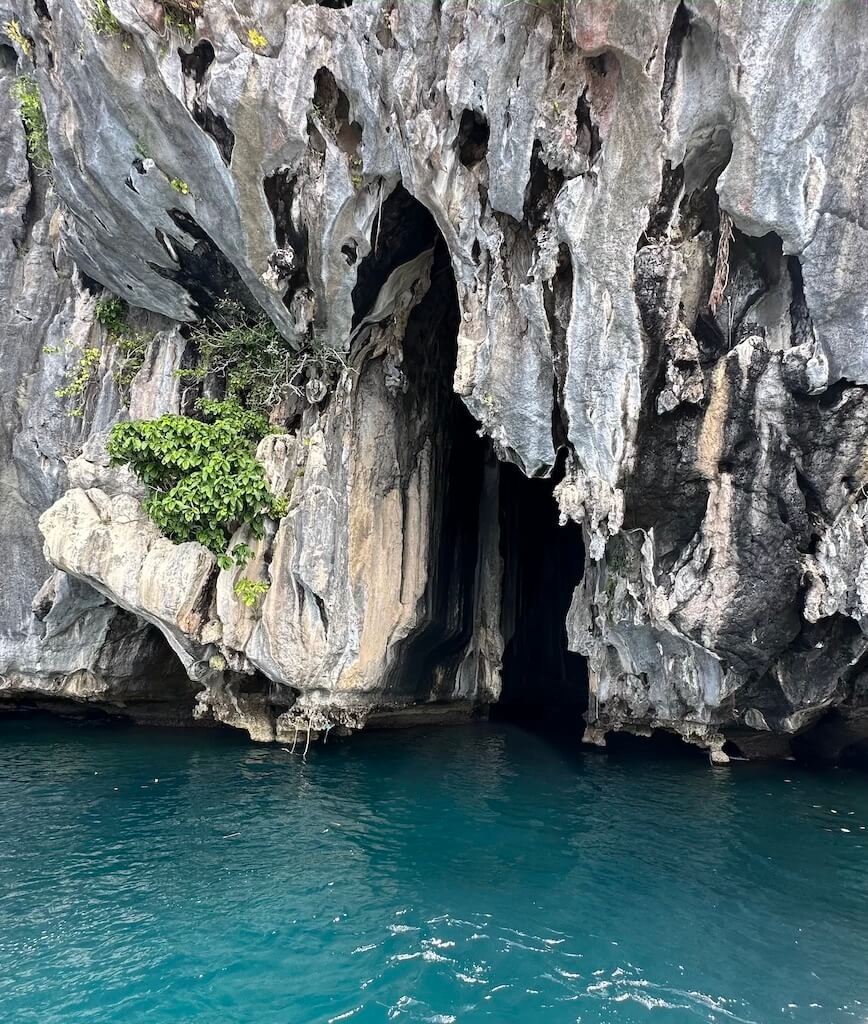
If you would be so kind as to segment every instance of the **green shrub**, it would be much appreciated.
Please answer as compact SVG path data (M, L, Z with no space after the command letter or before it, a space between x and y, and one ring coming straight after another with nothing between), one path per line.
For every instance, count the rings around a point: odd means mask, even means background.
M223 569L227 569L234 565L246 565L249 560L253 557L253 550L245 543L240 543L233 546L231 550L225 555L218 557L218 561Z
M270 588L270 583L265 581L253 580L246 578L241 578L236 583L234 587L234 592L241 602L251 609L257 602Z
M264 417L242 408L236 401L201 399L196 403L200 418L168 414L157 419L132 421L114 425L107 446L113 464L127 464L148 488L145 510L166 536L177 542L198 541L217 555L222 568L246 562L252 553L246 545L236 545L230 553L226 545L236 529L247 524L257 538L263 536L263 516L270 514L274 500L266 481L263 468L254 457L255 445L270 429Z
M289 508L289 498L285 496L281 496L274 499L271 506L270 515L276 520L284 517L288 514Z
M98 299L95 304L94 317L108 332L110 336L116 336L123 332L126 328L127 305L120 297L113 296Z
M123 30L119 22L112 12L106 0L95 0L93 8L88 18L88 22L95 35L116 36L122 34Z
M142 332L130 331L117 336L114 340L119 353L119 358L113 374L115 383L125 404L129 401L131 384L143 365L150 340L150 336Z
M115 361L114 378L118 390L125 402L129 401L129 391L132 381L143 364L150 338L147 333L135 330L126 323L127 307L123 300L115 296L100 298L95 304L94 319L104 327L108 341L115 346L118 355ZM71 416L82 416L84 412L84 396L90 385L96 381L101 357L101 349L96 346L77 345L67 339L63 346L45 346L42 352L52 356L75 348L81 353L73 368L65 372L63 385L54 392L58 398L76 397L83 400L70 411Z
M48 174L51 167L51 159L48 143L47 125L38 88L35 81L32 77L25 75L17 78L12 87L12 96L19 103L21 117L25 130L28 156L32 164L38 170Z
M225 395L260 413L268 413L290 390L300 395L307 379L311 377L327 380L335 375L344 364L340 355L334 349L311 342L298 349L285 340L264 312L250 313L239 303L224 297L209 317L191 329L191 337L197 346L198 356L195 368L178 371L178 375L184 379L201 382L209 381L225 387Z
M82 400L69 412L73 417L81 417L84 412L84 398L90 384L96 380L101 354L100 349L94 346L74 346L80 349L81 354L74 368L65 374L65 383L55 391L55 396L59 398L71 397ZM71 341L67 340L66 344L68 348L74 347ZM53 353L55 350L45 349L44 351Z
M176 177L171 179L170 184L173 189L180 194L185 195L190 195L190 188L187 182L182 179Z
M95 319L105 328L108 338L116 347L118 355L114 372L114 380L124 402L128 402L130 388L133 380L143 365L150 337L147 333L135 330L127 324L128 305L116 295L97 300L94 313Z

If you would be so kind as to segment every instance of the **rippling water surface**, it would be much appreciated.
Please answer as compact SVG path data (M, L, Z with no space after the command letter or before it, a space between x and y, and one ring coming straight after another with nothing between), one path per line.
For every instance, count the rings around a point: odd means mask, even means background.
M544 1022L834 1022L868 1020L868 778L842 770L813 773L791 766L711 769L701 760L586 755L509 727L495 725L365 736L312 749L308 758L218 735L77 726L0 720L0 1020L22 1024L241 1022Z

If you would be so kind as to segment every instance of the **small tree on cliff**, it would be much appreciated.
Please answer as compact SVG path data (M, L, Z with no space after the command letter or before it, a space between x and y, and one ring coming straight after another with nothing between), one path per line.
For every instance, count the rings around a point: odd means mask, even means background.
M112 463L128 465L147 487L146 512L167 537L177 542L198 541L217 555L222 568L245 562L250 549L241 544L230 552L226 549L231 536L241 525L249 525L255 537L263 536L263 515L278 517L286 512L285 499L275 498L267 484L263 468L255 457L255 444L271 430L264 417L241 407L237 402L201 399L196 403L200 418L169 414L154 420L137 420L114 425L107 446Z

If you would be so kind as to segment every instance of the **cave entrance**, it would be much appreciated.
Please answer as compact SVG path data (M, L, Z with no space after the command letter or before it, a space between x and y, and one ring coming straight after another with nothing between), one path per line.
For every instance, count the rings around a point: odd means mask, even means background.
M502 464L498 490L501 558L503 563L501 629L505 644L500 701L491 709L494 718L515 720L527 725L575 729L588 707L588 678L585 658L568 650L565 622L575 588L580 581L585 557L581 529L576 523L559 526L553 479L528 479L515 466Z
M491 709L491 716L537 727L562 722L575 734L587 705L587 671L584 658L568 651L565 619L585 561L581 530L576 524L560 527L553 489L563 470L559 465L550 479L528 479L517 466L498 461L489 439L478 436L479 426L453 388L460 317L458 297L448 248L431 214L400 185L384 201L371 234L380 241L359 265L353 296L356 324L374 304L389 275L425 251L432 251L429 289L408 318L402 345L405 386L397 399L406 449L414 457L422 446L431 446L431 535L436 539L431 553L426 594L420 606L420 623L404 644L386 686L427 705L440 700L444 709L480 691L477 684L486 671L480 661L484 630L499 625L504 644L501 698ZM407 482L412 466L408 463L401 473Z
M423 452L430 452L430 549L426 591L418 609L419 620L394 666L394 676L386 685L428 704L426 719L434 716L429 703L441 701L444 720L449 719L455 701L473 687L472 647L478 612L478 568L483 537L483 484L490 455L489 443L477 435L478 426L453 388L460 320L458 297L448 247L430 212L399 185L383 203L371 233L380 242L360 265L352 295L356 322L374 305L388 276L429 250L431 254L429 287L408 318L403 339L401 369L405 382L396 396L404 442L400 449L402 486L406 488Z

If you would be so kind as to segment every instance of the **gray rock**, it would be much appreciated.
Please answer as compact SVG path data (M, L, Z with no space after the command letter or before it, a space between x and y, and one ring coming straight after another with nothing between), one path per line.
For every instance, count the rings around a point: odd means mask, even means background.
M505 461L548 483L563 524L581 523L586 555L556 556L546 533L538 558L575 587L570 608L549 609L588 664L586 738L600 742L608 731L670 729L725 761L727 743L752 757L812 748L836 755L865 738L866 529L868 219L863 154L868 114L868 9L856 0L792 4L587 0L557 4L359 4L340 9L259 0L244 10L210 0L190 42L166 29L160 5L110 0L122 31L95 36L84 0L60 0L46 19L24 1L0 9L0 25L15 18L33 44L17 63L37 79L48 119L54 184L28 174L23 136L8 96L15 58L5 46L0 95L9 128L0 158L2 284L7 318L0 396L1 548L11 572L0 601L0 671L31 693L107 701L148 690L143 667L167 643L191 681L153 694L185 713L246 728L258 740L359 727L450 707L463 715L488 706L506 687L522 577L502 543ZM267 528L243 573L270 586L252 609L233 594L240 570L220 571L204 548L162 539L141 510L142 487L105 457L105 435L119 416L146 418L191 407L177 370L193 358L181 329L226 293L268 315L292 347L330 350L342 367L333 381L313 373L272 414L286 432L265 439L258 454L290 512ZM100 284L127 300L152 340L127 400L113 384L119 353L93 316ZM58 397L84 348L101 353L76 418L71 398Z

